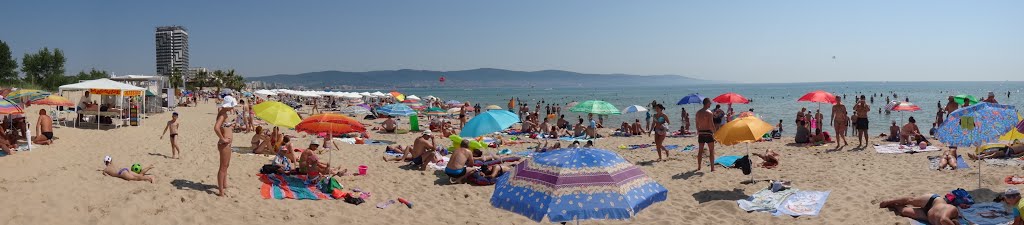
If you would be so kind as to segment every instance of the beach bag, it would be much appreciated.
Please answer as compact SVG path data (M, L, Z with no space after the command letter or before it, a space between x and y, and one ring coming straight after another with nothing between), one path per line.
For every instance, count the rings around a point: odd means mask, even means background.
M343 186L335 179L332 177L330 177L326 179L322 179L319 184L321 191L325 193L333 193L335 189L336 190L342 190Z
M744 175L749 175L752 171L752 163L748 156L743 156L742 158L738 159L735 163L734 167L736 168L740 168Z
M351 204L358 205L364 203L366 201L361 198L356 197L352 197L351 195L344 197L344 201Z
M278 174L281 168L280 166L272 164L264 164L260 170L260 174Z

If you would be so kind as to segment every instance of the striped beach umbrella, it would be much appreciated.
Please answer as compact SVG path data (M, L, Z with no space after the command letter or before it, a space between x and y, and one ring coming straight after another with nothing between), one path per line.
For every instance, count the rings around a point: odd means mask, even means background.
M536 154L531 158L520 164L513 170L498 178L490 202L492 206L523 215L539 223L546 216L550 222L560 222L584 220L600 220L609 219L624 220L629 219L647 207L667 199L668 190L647 175L638 167L611 151L601 149L577 148L555 150Z
M622 113L614 106L610 103L604 101L596 100L589 100L578 104L572 107L569 111L573 112L590 113L602 115L618 115Z
M921 108L910 102L901 102L896 104L890 109L893 111L903 111L912 112L921 110Z
M0 98L0 114L20 114L24 113L23 109L15 103L5 98Z
M71 107L75 104L68 99L64 97L57 95L50 95L42 99L31 101L29 102L32 104L37 105L41 105L62 106Z
M7 94L6 98L12 102L17 103L25 103L22 101L27 101L29 102L42 99L52 94L48 92L39 90L31 89L20 89Z
M408 106L404 104L390 104L382 107L378 110L378 113L393 116L408 116L418 114L413 109Z

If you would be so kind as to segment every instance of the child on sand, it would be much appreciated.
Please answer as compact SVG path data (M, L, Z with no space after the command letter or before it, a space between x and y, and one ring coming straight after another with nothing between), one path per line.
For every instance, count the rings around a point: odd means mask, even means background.
M181 152L176 142L176 137L178 134L178 130L179 124L177 120L179 114L176 112L174 112L170 121L168 121L163 132L160 137L162 140L164 133L165 135L169 129L170 131L170 141L172 152L172 159L178 159L178 154Z
M112 163L112 159L110 156L106 156L104 160L105 167L103 170L103 175L121 178L125 180L132 181L148 181L154 184L155 180L155 176L151 175L146 175L148 171L154 167L150 166L142 169L138 171L132 171L127 167L119 167Z

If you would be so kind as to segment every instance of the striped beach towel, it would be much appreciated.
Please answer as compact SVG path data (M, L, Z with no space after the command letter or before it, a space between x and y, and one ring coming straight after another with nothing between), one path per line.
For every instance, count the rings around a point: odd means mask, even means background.
M307 199L311 200L334 199L329 195L324 193L317 188L316 183L310 182L306 175L293 175L265 174L259 174L259 179L263 183L260 189L260 195L265 199Z

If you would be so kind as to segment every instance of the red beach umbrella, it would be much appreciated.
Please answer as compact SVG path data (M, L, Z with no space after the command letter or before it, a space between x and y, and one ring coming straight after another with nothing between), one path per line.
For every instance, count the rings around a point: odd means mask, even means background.
M748 104L749 102L750 101L741 95L733 92L729 92L718 96L711 100L718 103L734 104Z
M835 96L831 93L821 90L815 90L817 91L810 92L806 94L797 100L798 101L810 102L823 103L835 104Z
M905 111L912 112L921 110L921 108L909 102L901 102L893 106L892 111Z

